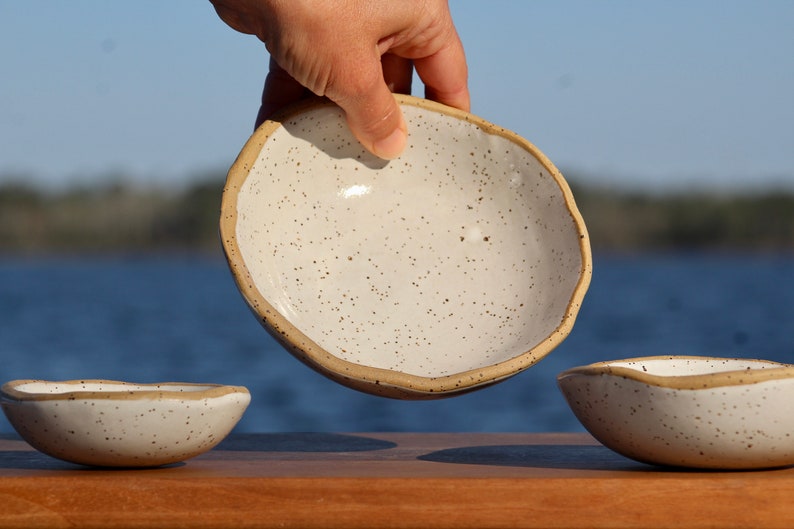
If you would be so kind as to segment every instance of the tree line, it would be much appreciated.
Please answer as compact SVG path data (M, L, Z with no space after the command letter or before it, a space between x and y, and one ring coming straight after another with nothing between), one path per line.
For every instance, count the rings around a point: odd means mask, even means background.
M133 185L122 182L91 186L77 186L59 191L48 191L19 182L0 184L0 254L74 253L91 252L219 251L218 222L224 175L216 174L180 189ZM587 224L594 250L629 252L681 250L794 251L794 191L739 192L714 194L703 192L658 193L601 188L573 182L572 187L577 204Z

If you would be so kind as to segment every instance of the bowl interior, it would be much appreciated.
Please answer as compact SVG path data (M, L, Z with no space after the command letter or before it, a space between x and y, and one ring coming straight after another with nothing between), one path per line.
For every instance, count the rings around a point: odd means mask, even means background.
M597 385L607 382L601 380L605 376L630 380L651 386L681 390L707 390L728 386L750 385L778 380L794 379L794 365L758 359L707 357L703 356L654 356L602 362L574 368L561 372L557 377L559 385L564 392L568 387L576 387L586 379Z
M244 389L213 384L173 383L139 384L119 381L105 380L78 380L62 381L24 380L9 382L3 385L2 392L6 398L19 398L27 400L39 398L48 399L62 397L72 399L81 396L88 398L100 394L110 397L122 397L129 398L154 394L162 396L172 396L180 398L203 397L208 393L221 394Z
M652 357L608 362L601 365L612 368L623 368L654 376L667 377L706 375L737 371L775 369L788 366L775 362L763 360L732 358L686 357Z
M241 290L254 311L276 330L277 337L319 364L332 357L354 365L428 378L444 377L504 363L534 350L534 356L522 359L523 368L540 359L567 335L589 281L590 257L585 228L566 183L556 169L533 146L493 126L402 97L402 108L411 134L403 156L387 163L365 152L351 134L338 107L318 104L259 130L231 170L225 193L221 228L224 246ZM491 377L505 376L515 366Z

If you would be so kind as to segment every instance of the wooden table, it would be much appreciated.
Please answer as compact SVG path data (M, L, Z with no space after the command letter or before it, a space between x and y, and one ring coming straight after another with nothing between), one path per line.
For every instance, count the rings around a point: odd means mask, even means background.
M341 434L320 433L235 435L208 454L165 468L137 470L109 470L81 467L53 459L32 450L26 443L10 436L0 437L0 527L302 527L420 527L425 528L554 527L704 527L794 527L794 468L752 472L700 472L665 469L636 463L609 451L584 434Z

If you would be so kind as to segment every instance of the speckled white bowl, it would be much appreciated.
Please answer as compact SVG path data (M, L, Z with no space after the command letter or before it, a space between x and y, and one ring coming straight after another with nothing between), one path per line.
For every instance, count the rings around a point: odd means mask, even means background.
M789 405L794 401L794 366L761 360L679 356L638 358L598 363L565 371L558 376L559 386L576 416L590 433L606 446L628 457L653 464L712 469L752 469L794 465L794 418Z
M138 384L105 380L64 381L16 380L4 384L0 390L0 403L9 421L22 438L35 448L53 457L85 465L117 467L151 467L182 461L208 451L226 437L242 416L250 401L250 394L245 387L183 383Z
M226 255L241 292L264 326L294 355L333 380L362 391L395 398L431 398L453 395L502 380L530 367L556 347L569 334L591 276L591 254L586 229L564 177L540 151L523 138L472 115L436 103L407 96L398 96L409 130L408 148L400 158L387 162L368 154L350 133L340 109L318 100L295 108L257 129L230 170L224 192L220 230Z

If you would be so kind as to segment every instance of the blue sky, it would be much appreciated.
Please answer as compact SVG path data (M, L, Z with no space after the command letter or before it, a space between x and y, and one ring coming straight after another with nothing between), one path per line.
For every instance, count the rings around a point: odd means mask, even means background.
M592 182L655 188L690 186L714 187L794 185L794 1L499 1L451 0L451 7L468 56L474 113L515 131L539 146L567 175L578 174ZM230 165L251 131L267 63L265 48L255 38L235 33L218 19L208 1L192 0L118 2L78 0L73 2L0 0L0 182L21 178L57 186L123 174L140 181L182 182Z

